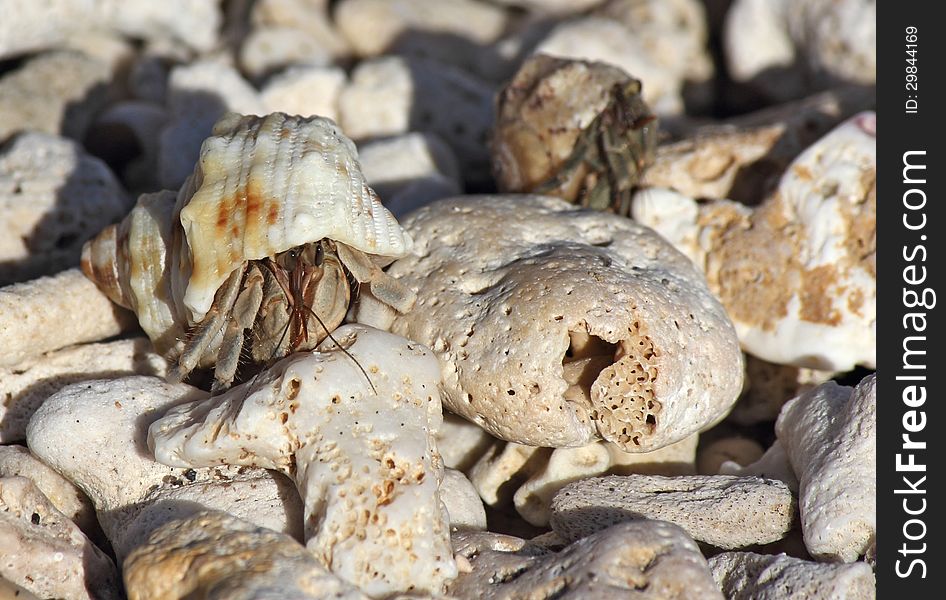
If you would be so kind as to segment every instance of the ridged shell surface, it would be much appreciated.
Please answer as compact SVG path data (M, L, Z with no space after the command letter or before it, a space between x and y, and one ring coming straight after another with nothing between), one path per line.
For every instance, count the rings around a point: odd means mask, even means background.
M243 262L260 259L324 238L338 241L369 254L396 258L408 254L413 242L363 179L354 144L343 136L333 121L320 117L301 117L275 113L264 117L229 115L218 121L212 136L203 143L197 168L178 196L180 219L188 245L191 270L183 301L195 321L208 312L216 292L229 274Z
M153 341L157 350L163 354L184 337L184 324L172 296L172 279L186 280L187 273L169 270L168 248L172 248L174 192L163 191L141 196L131 213L120 223L109 227L85 246L82 261L82 269L115 302L135 312L142 328Z

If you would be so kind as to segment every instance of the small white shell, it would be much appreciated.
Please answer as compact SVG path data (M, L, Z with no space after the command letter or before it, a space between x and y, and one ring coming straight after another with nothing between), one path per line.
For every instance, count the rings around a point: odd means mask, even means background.
M199 164L178 197L181 221L190 255L180 259L191 262L191 275L182 300L193 321L198 321L208 312L216 292L231 272L243 262L267 257L327 237L369 254L395 258L408 254L413 242L370 188L361 173L354 144L340 133L333 121L320 117L301 117L275 113L264 117L228 115L219 121L201 149Z

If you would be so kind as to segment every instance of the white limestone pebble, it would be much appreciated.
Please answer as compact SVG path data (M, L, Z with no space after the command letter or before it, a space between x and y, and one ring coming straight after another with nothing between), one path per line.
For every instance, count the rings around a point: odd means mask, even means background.
M166 523L150 534L146 542L134 550L124 561L123 576L129 600L182 600L196 598L211 600L260 600L264 598L291 598L295 600L312 600L330 598L338 600L367 600L368 596L329 573L302 545L287 535L261 527L223 512L201 511L191 516Z
M15 366L32 357L75 344L99 340L114 336L135 326L136 321L131 313L114 305L78 268L65 270L57 275L0 288L0 368Z
M538 545L510 536L486 532L460 532L453 536L457 556L466 558L470 568L449 585L448 592L456 597L492 599L511 598L578 598L590 600L609 600L615 598L657 598L669 600L696 598L711 600L723 599L696 544L676 525L658 521L640 521L620 524L577 541L555 554Z
M3 75L0 79L0 140L6 140L13 132L32 131L63 135L80 141L96 113L105 107L109 100L109 87L112 71L108 63L77 52L56 51L39 55L25 62L22 66Z
M785 402L825 382L835 376L835 372L771 363L750 355L746 355L746 389L727 419L741 425L751 425L775 420Z
M0 599L5 600L44 600L39 596L35 595L23 587L19 586L0 575Z
M66 385L92 379L126 376L134 374L164 376L167 368L166 361L154 352L150 341L145 338L134 338L112 342L84 344L50 352L41 356L28 358L10 367L0 367L0 444L25 440L27 426L32 415L47 398Z
M222 115L229 111L245 114L263 115L268 113L257 91L231 66L211 59L207 59L175 67L169 77L167 102L170 118L160 135L160 153L158 163L159 177L162 187L176 190L191 173L197 161L201 144L211 133L213 126Z
M261 0L253 3L250 13L250 28L242 39L239 55L241 69L256 81L272 73L292 66L307 67L319 66L326 67L346 58L351 52L348 43L329 18L326 4L318 0Z
M720 466L727 462L731 462L740 465L747 465L755 462L763 456L765 450L756 440L737 435L714 440L699 450L697 461L697 470L700 475L714 475L720 472Z
M168 120L168 111L161 105L152 102L137 100L129 100L113 103L97 117L85 139L85 146L97 155L109 161L116 169L123 182L132 190L153 190L159 187L157 166L160 149L159 142L160 134Z
M359 160L365 177L370 186L377 192L383 203L397 217L401 217L420 207L439 199L459 194L462 190L459 165L451 149L437 135L426 133L410 133L367 143L359 147Z
M735 81L747 82L771 99L783 100L799 96L812 89L821 89L841 83L872 84L876 78L876 2L872 0L805 0L789 2L785 0L735 0L727 13L723 34L723 42L728 70Z
M374 597L409 591L439 593L445 581L455 576L456 569L449 543L449 518L437 492L444 473L433 435L443 416L437 387L441 376L435 356L423 346L395 335L359 325L345 325L332 334L348 352L344 353L328 339L316 351L291 355L260 375L255 381L210 399L176 407L150 427L150 439L156 458L163 463L180 467L222 464L254 465L279 470L294 478L305 505L306 545L330 571Z
M872 600L876 596L874 572L866 563L844 564L827 564L804 560L783 554L769 555L746 552L725 552L710 558L709 563L713 576L726 598L733 600L782 600L788 598L800 600L817 600L829 598L840 600Z
M777 186L779 178L798 155L849 117L872 107L875 102L874 91L852 86L825 91L797 101L781 104L711 124L683 128L674 134L682 139L660 143L654 163L646 172L645 181L649 187L674 189L685 196L700 199L728 199L753 206L758 204Z
M487 530L487 519L484 505L472 483L463 473L455 469L446 468L440 487L440 495L448 513L451 530L455 531L459 529L470 530Z
M121 218L134 204L105 163L89 154L76 143L48 133L32 132L18 135L0 153L0 286L55 273L78 264L83 243L107 225Z
M876 533L876 376L870 374L853 389L829 382L791 401L784 406L776 424L776 434L784 446L799 481L799 507L805 544L812 556L819 560L837 562L852 562L865 554L873 543Z
M784 174L775 193L755 210L724 199L701 204L669 190L647 190L636 195L631 213L636 220L655 229L702 268L711 290L719 297L736 327L743 349L769 362L830 371L847 371L858 365L874 367L876 354L876 114L863 112L845 122L801 154Z
M121 597L116 569L110 558L86 538L77 525L59 511L30 479L23 477L0 477L0 546L3 558L0 562L0 576L43 598L67 598L81 600L117 600Z
M681 527L696 540L724 549L732 549L781 540L790 531L795 520L795 502L791 492L783 482L755 477L713 476L688 476L672 477L633 475L586 479L566 486L553 498L550 522L553 530L566 539L574 540L624 521L649 518L672 522Z
M217 30L222 19L217 0L166 0L159 2L148 0L48 0L40 3L15 0L1 0L0 13L5 16L0 23L0 58L5 58L42 48L58 46L74 35L97 29L114 30L131 37L148 39L166 38L195 50L209 50L217 40Z
M698 435L694 435L681 441L651 452L638 453L624 452L618 445L603 441L576 448L537 448L509 442L498 442L487 448L469 470L471 479L476 489L485 502L495 508L502 508L511 502L519 514L532 525L543 527L548 525L552 500L557 492L571 482L599 475L637 473L667 475L693 474Z
M302 514L300 501L290 482L281 475L260 469L219 466L214 468L186 469L171 468L154 461L147 445L147 431L150 424L173 405L208 396L205 392L184 384L168 384L155 377L134 376L122 378L98 380L68 385L45 401L34 415L27 430L28 445L34 454L83 490L93 502L100 524L120 561L153 530L167 521L205 509L223 510L261 526L301 537Z
M632 2L612 2L584 17L564 21L553 29L535 48L534 52L562 57L604 62L617 66L643 83L643 98L658 115L675 115L684 111L684 84L707 84L713 74L713 65L707 50L703 6L692 0L639 0ZM708 99L704 92L700 102L705 104Z
M345 134L359 142L372 138L391 136L416 131L436 134L448 144L458 159L464 180L481 182L491 180L488 150L486 140L493 121L493 85L459 69L428 59L388 56L363 61L353 70L349 83L341 94L339 110L340 124Z
M26 447L15 445L0 446L0 477L25 477L31 480L37 488L59 512L74 522L88 536L95 537L100 531L92 504L89 498L71 482L32 455Z
M415 241L417 255L401 258L387 272L418 294L417 306L411 313L394 317L391 331L430 346L442 361L444 405L500 438L521 444L550 447L578 447L603 438L630 452L649 452L679 441L720 421L735 400L742 386L742 357L728 319L691 264L652 231L617 215L580 209L556 198L524 195L459 196L430 204L411 214L402 224ZM371 304L368 294L362 293L362 304Z
M338 103L341 92L347 82L345 71L336 67L294 66L270 78L261 90L261 97L267 112L281 112L291 115L311 116L317 115L338 121Z
M512 6L524 8L543 14L553 14L560 15L582 12L597 5L603 4L606 0L493 0L496 4Z
M386 53L405 54L431 58L465 68L475 65L478 56L492 51L492 45L505 30L508 18L507 12L489 3L476 0L343 0L336 5L333 15L339 29L360 57L371 57Z
M497 439L474 423L445 410L443 417L443 422L436 435L438 449L444 462L445 467L455 469L466 473L482 455L490 449Z
M767 479L776 479L784 482L797 498L799 488L799 482L790 462L784 446L780 440L776 439L774 443L755 461L745 465L731 460L725 461L719 466L718 474L740 476L755 476Z

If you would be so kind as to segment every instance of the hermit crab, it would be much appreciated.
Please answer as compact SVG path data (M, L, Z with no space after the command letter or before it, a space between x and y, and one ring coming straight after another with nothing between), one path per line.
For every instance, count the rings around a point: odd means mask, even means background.
M342 323L354 297L365 293L403 313L412 309L415 295L385 273L381 267L410 252L413 242L365 181L356 158L357 150L330 119L273 114L263 117L228 114L215 125L212 135L203 143L195 170L177 193L167 191L142 195L134 209L121 223L110 226L83 247L82 269L115 303L133 310L157 349L175 362L169 377L180 381L196 368L214 366L214 390L226 389L233 381L243 356L259 364L298 350L312 349Z
M494 174L500 191L541 193L600 210L610 210L627 217L633 192L655 157L657 121L641 97L642 84L617 67L601 63L561 58L538 54L526 61L497 99L497 121L492 133L491 151Z

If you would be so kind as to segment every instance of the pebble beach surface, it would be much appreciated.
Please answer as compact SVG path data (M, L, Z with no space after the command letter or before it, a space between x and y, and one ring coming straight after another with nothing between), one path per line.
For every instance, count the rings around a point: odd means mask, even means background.
M871 0L163 0L0 0L0 456L0 598L149 599L395 598L858 599L875 598L876 512L876 225L875 2Z

